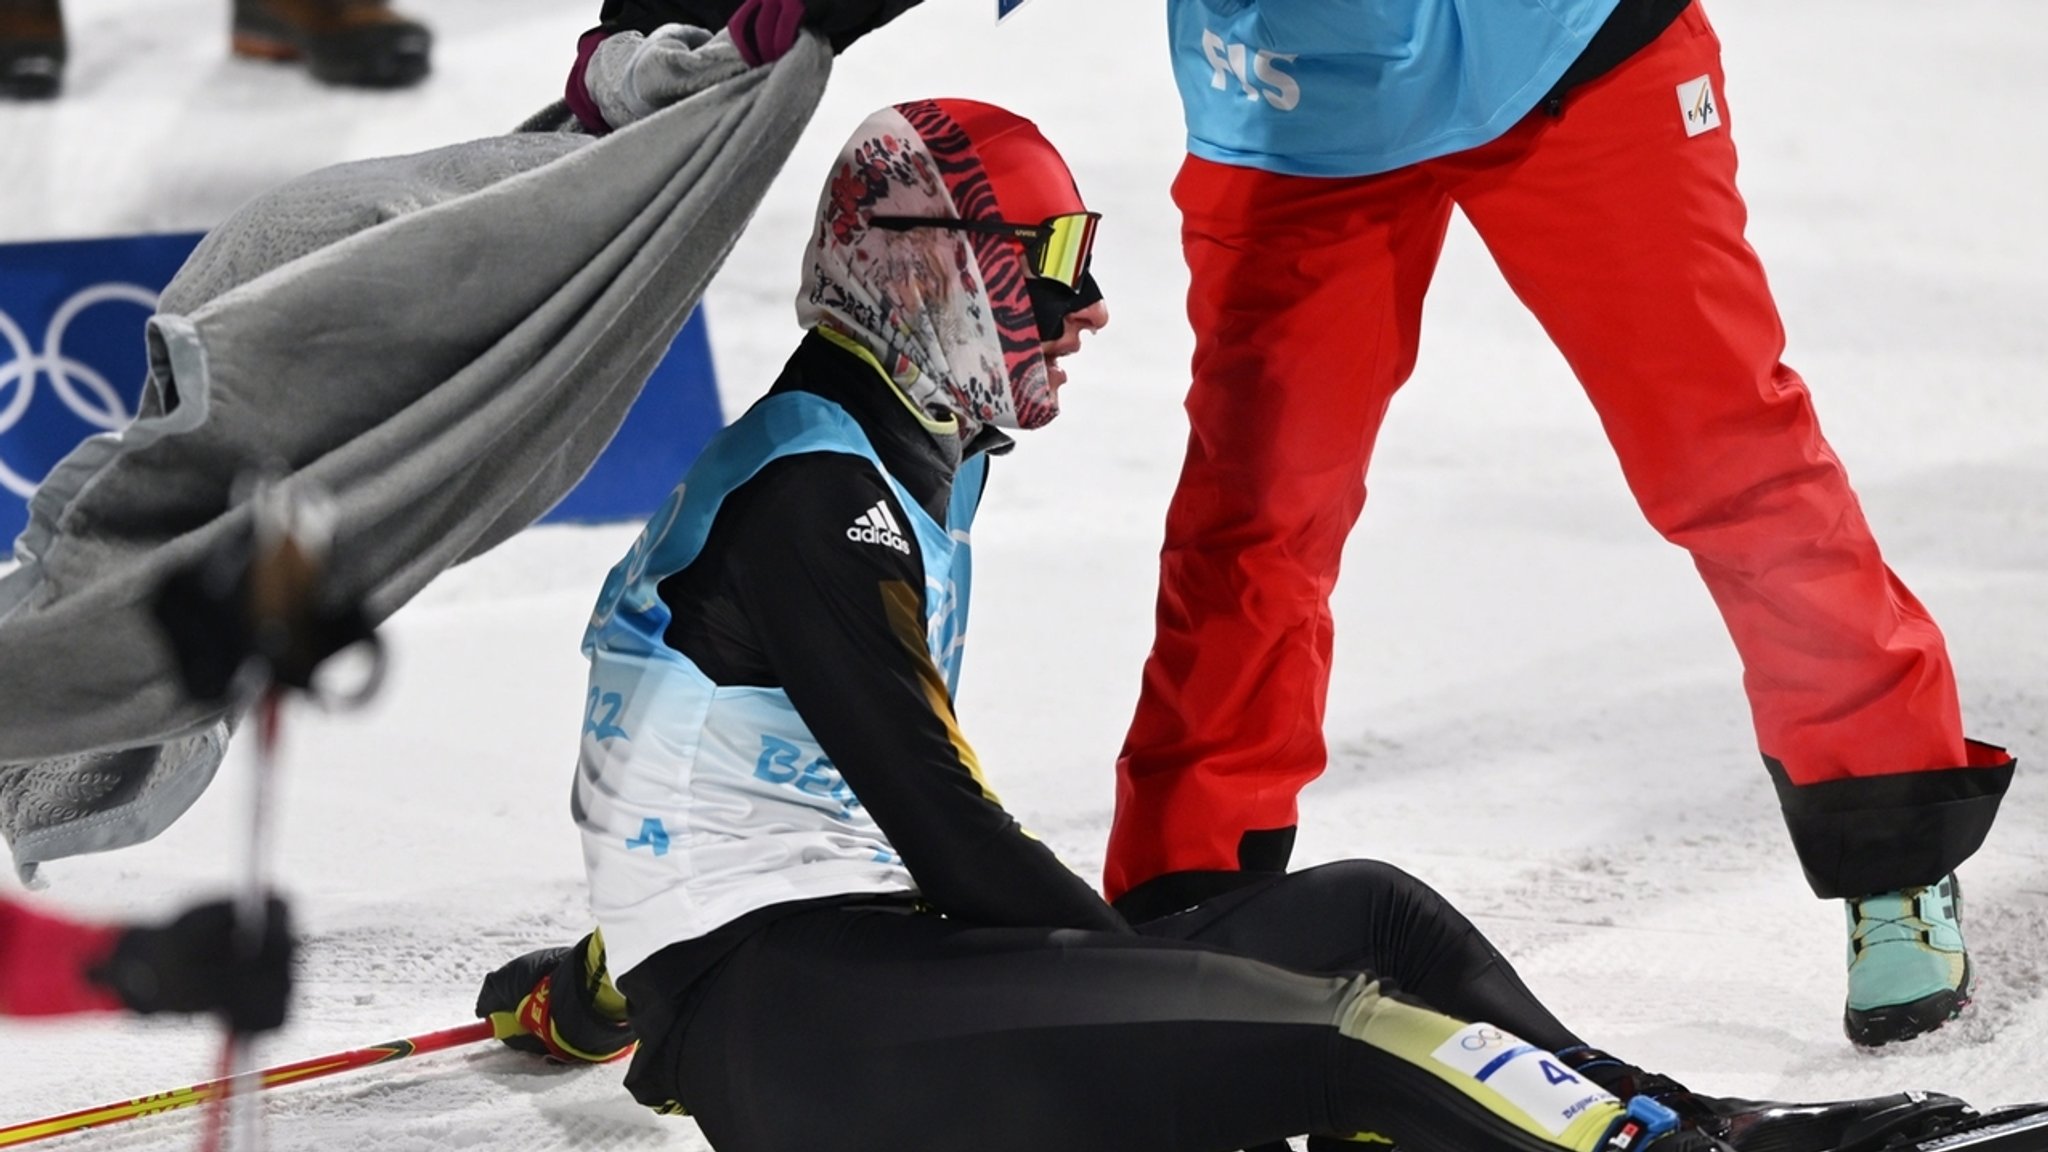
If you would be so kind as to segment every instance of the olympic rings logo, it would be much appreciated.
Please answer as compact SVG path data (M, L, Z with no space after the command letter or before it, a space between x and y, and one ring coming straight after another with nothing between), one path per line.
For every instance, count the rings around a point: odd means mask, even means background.
M119 301L134 304L154 313L158 303L158 293L133 283L103 283L80 290L60 305L45 330L40 354L18 323L0 310L0 343L10 355L0 363L0 438L24 419L34 398L39 381L47 376L51 392L75 415L98 430L117 431L134 418L119 393L98 369L63 352L64 333L81 312L100 304ZM0 488L25 499L32 494L39 480L21 475L0 458Z
M1486 1025L1480 1025L1467 1032L1460 1040L1460 1046L1468 1051L1482 1051L1488 1048L1505 1044L1506 1038L1500 1030Z

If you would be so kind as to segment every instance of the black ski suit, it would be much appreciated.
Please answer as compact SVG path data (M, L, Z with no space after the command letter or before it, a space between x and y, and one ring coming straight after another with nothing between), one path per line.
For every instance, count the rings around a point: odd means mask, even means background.
M1420 1028L1437 1043L1459 1025L1416 1003L1492 1024L1550 1051L1578 1045L1474 927L1426 886L1384 863L1350 862L1260 880L1135 929L975 788L948 701L919 688L940 681L922 641L892 631L877 583L924 587L919 556L885 549L809 548L791 541L829 541L874 502L896 497L868 462L841 454L812 453L779 459L728 496L696 561L659 584L673 621L664 639L719 684L781 687L912 870L919 898L851 896L774 905L662 950L618 978L642 1045L626 1082L644 1104L689 1110L719 1152L902 1151L919 1148L1077 1152L1238 1148L1302 1133L1384 1132L1415 1152L1542 1152L1559 1147L1478 1082L1431 1065L1413 1036L1390 1046L1386 1037ZM944 509L960 447L926 428L870 364L814 335L794 354L775 390L805 389L844 408L860 425L890 472L927 509ZM1603 1094L1556 1063L1587 1098Z

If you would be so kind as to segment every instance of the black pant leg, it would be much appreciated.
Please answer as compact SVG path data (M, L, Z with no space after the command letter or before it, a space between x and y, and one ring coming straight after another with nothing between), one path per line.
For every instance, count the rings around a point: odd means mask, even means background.
M1369 978L1302 974L1186 942L1067 930L972 928L929 915L852 907L805 911L775 921L749 937L707 981L691 1018L680 1023L677 1094L718 1152L1048 1152L1221 1152L1308 1131L1380 1130L1414 1152L1549 1152L1592 1149L1614 1107L1602 1093L1578 1105L1585 1118L1562 1139L1546 1137L1487 1087L1430 1066L1426 1052L1454 1044L1458 1022L1379 996Z
M1182 913L1137 926L1142 934L1199 942L1291 969L1328 973L1369 972L1382 976L1437 1010L1462 1020L1489 1022L1551 1051L1583 1044L1533 995L1506 959L1462 913L1422 881L1392 865L1377 861L1348 860L1306 869L1218 896Z
M1328 1116L1322 1082L1344 980L1296 975L1170 942L1071 931L967 928L937 916L855 907L803 912L772 922L736 950L706 985L681 1037L678 1095L718 1152L1009 1152L1128 1152L1211 1147L1193 1132L1227 1133L1217 1150L1257 1140L1266 1132L1301 1131Z

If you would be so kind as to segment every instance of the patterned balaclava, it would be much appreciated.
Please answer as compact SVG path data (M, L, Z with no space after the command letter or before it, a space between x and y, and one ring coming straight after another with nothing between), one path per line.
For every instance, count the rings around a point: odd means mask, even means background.
M957 417L964 441L985 425L1027 429L1043 426L1059 411L1040 348L1022 244L1009 237L932 228L892 230L869 227L874 216L914 216L1038 223L1053 216L1086 210L1064 162L1031 122L992 105L949 99L904 103L871 114L844 146L822 196L797 307L802 326L828 325L868 348L908 398L924 410Z

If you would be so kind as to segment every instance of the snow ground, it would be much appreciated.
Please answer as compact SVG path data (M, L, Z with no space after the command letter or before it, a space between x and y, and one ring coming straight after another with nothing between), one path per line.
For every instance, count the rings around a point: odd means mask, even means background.
M1840 1038L1842 914L1806 895L1752 744L1734 654L1686 558L1645 528L1565 367L1462 228L1437 279L1420 369L1382 436L1371 507L1350 546L1329 725L1334 763L1306 795L1298 863L1376 854L1425 876L1473 913L1566 1020L1593 1041L1718 1093L1810 1098L1925 1086L1992 1104L2048 1095L2048 790L2023 769L1990 841L1965 872L1980 1003L1941 1035L1873 1057ZM2036 0L1715 0L1754 227L1805 373L1894 564L1948 630L1974 732L2037 763L2048 743L2048 310L2048 225L2040 218L2048 15ZM1077 365L1065 416L1003 464L978 531L980 599L962 719L1009 804L1084 874L1098 875L1110 807L1111 769L1147 645L1157 536L1185 434L1179 406L1188 349L1169 185L1181 145L1157 3L1039 0L998 30L984 0L936 0L847 56L811 132L707 302L729 411L764 388L792 341L796 259L826 160L862 113L895 99L953 93L1006 102L1041 121L1106 215L1100 264L1117 318ZM625 527L538 529L441 581L393 621L394 679L369 713L290 720L279 863L309 935L294 1023L262 1053L277 1063L464 1022L480 975L513 953L580 934L586 910L565 802L583 683L575 642L596 584L634 531ZM70 95L50 108L0 107L0 239L206 227L247 194L313 166L500 131L549 97L590 5L539 0L411 0L442 34L436 77L398 96L324 93L294 73L225 60L222 0L71 0L76 49ZM274 1148L702 1148L693 1124L640 1111L617 1087L618 1069L565 1071L482 1047L269 1094ZM4 1124L204 1079L214 1037L188 1025L0 1026ZM50 867L55 903L96 914L152 915L236 875L243 766L236 763L190 816L151 845ZM160 1116L49 1147L187 1147L193 1120Z

